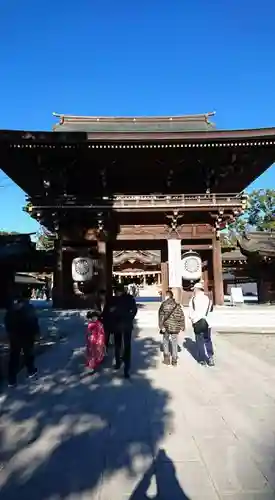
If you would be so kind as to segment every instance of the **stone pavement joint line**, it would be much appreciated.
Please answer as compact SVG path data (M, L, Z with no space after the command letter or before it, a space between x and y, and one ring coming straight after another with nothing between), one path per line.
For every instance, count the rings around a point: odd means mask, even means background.
M57 345L38 359L40 375L38 380L27 383L22 372L17 388L6 393L1 405L0 500L54 500L58 499L109 500L142 500L148 498L164 500L205 500L228 499L267 500L275 498L275 362L275 336L261 337L262 345L250 336L216 336L214 340L217 353L216 367L206 368L198 365L192 355L194 346L190 330L180 337L179 367L164 366L161 362L160 337L156 328L137 329L133 343L133 375L131 381L124 381L120 373L113 374L112 361L109 357L99 372L92 376L83 370L84 324L75 331L75 323L66 343Z

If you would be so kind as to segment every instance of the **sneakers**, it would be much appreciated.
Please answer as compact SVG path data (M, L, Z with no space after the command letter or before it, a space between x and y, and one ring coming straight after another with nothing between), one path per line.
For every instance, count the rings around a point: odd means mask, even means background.
M172 359L172 366L175 367L177 366L177 359Z
M211 359L210 357L207 361L203 360L205 361L199 361L199 364L203 366L207 366L211 367L215 366L215 362L213 356Z
M31 380L32 379L36 378L38 371L35 367L34 370L30 373L27 374L27 378ZM11 388L15 388L17 385L17 381L11 382L11 380L8 384L8 387Z
M31 379L35 378L37 374L37 369L35 368L32 373L28 374L28 378Z
M213 357L209 358L208 362L208 366L212 367L215 366L215 362Z

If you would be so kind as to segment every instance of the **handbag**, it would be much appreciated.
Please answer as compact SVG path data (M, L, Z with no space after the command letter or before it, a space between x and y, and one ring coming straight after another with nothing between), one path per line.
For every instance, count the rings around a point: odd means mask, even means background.
M178 306L178 304L176 304L172 310L165 316L167 317L164 317L163 322L163 324L167 321L177 308ZM165 334L166 332L165 328L162 329L164 330L160 330L160 334Z
M204 318L202 318L192 325L194 326L193 327L195 335L201 335L208 331L209 326L207 320ZM207 310L205 316L207 316L210 310L211 304L210 298ZM193 296L192 302L192 306L194 311L195 311L195 305L194 298Z
M195 335L201 335L205 333L208 329L209 328L208 323L205 318L201 318L200 320L193 324L193 327Z

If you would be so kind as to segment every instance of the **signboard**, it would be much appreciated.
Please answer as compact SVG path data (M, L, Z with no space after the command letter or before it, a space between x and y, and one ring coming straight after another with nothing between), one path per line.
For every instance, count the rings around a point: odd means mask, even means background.
M182 285L181 261L181 239L168 239L168 251L169 285L170 288L174 288L181 287Z
M231 299L231 305L242 304L244 303L244 299L242 289L241 287L231 287L230 295Z

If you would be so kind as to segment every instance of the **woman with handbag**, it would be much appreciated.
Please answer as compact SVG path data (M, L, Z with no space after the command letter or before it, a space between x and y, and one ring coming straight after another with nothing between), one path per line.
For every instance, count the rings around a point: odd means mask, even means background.
M211 330L209 322L209 314L213 309L213 305L210 299L204 292L204 286L202 282L199 282L194 285L194 294L189 303L189 317L190 317L195 335L197 348L197 359L200 364L212 366L214 365L214 351L211 336Z
M159 325L160 333L163 334L163 352L164 356L163 363L170 366L170 351L169 347L170 339L171 337L172 353L172 366L177 366L178 350L178 334L185 329L185 319L183 311L181 305L176 302L173 296L173 292L169 289L166 293L166 299L161 305L159 309Z

